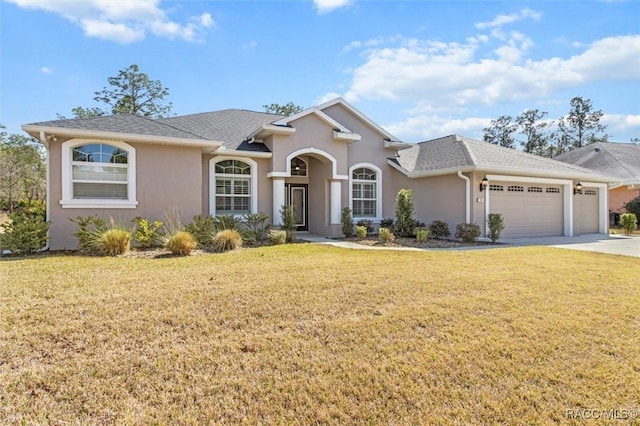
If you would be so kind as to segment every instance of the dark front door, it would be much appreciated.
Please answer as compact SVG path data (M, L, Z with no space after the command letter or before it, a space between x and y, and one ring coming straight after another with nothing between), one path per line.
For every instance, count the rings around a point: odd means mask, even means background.
M308 184L287 184L286 186L287 204L293 206L296 221L297 231L308 231Z

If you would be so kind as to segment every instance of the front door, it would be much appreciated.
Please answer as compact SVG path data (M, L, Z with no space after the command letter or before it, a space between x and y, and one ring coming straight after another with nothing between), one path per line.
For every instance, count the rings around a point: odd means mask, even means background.
M308 195L307 193L308 189L308 184L286 184L287 204L293 206L294 213L296 220L297 231L308 231L308 226L307 220L308 218L308 209L307 205Z

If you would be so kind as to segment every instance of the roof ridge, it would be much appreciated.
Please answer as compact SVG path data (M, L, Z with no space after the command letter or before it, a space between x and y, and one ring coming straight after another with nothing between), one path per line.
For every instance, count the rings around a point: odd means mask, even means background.
M619 164L632 176L636 175L635 174L635 171L630 169L627 165L627 164L623 162L615 155L607 148L609 147L604 146L602 142L596 142L601 144L601 149L603 149Z
M459 142L462 146L463 147L463 151L467 157L467 158L471 164L477 166L478 164L477 158L469 148L469 147L466 143L465 137L462 136L457 134L455 134L451 136L453 136L455 140Z

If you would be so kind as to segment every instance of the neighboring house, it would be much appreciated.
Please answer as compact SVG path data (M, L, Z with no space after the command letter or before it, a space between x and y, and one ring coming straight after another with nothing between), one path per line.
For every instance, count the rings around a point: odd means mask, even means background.
M599 173L609 175L617 178L617 182L609 186L609 197L608 210L615 215L626 212L624 205L629 201L640 196L640 145L629 143L603 142L596 142L562 154L556 157L557 160L587 168Z
M50 121L24 125L24 130L41 141L48 151L48 214L51 221L50 244L51 249L76 248L77 242L73 235L77 227L68 218L98 214L126 222L137 216L160 219L170 207L178 207L186 224L196 215L269 213L275 226L280 224L280 208L286 204L294 205L299 230L331 237L341 236L341 210L350 206L355 220L369 219L376 223L395 214L395 198L401 187L414 190L415 218L427 223L437 219L447 222L453 233L457 223L472 222L480 224L485 234L487 213L502 212L506 223L505 236L571 235L589 232L607 233L607 185L611 179L580 167L455 135L416 144L402 143L344 100L339 98L288 117L236 109L153 120L135 115L122 115ZM580 182L584 190L574 196L574 188Z

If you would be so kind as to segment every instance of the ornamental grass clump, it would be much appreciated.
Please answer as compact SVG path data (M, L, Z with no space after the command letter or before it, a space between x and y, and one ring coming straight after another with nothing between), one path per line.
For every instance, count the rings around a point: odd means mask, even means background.
M379 228L379 241L382 243L393 243L395 240L395 236L391 231L390 229L386 228Z
M171 253L175 255L186 256L190 254L197 246L197 241L191 233L184 231L179 231L170 237L165 246Z
M224 230L220 231L214 236L213 241L213 250L216 252L224 252L236 249L242 247L242 236L237 230L229 229Z
M427 242L429 235L429 229L425 228L417 228L416 231L416 240L419 242L423 243Z
M359 239L363 239L367 237L368 232L367 230L367 226L357 225L356 228L356 234Z
M111 256L116 256L124 254L130 249L131 233L123 229L113 228L104 232L98 241L98 246L101 253Z

